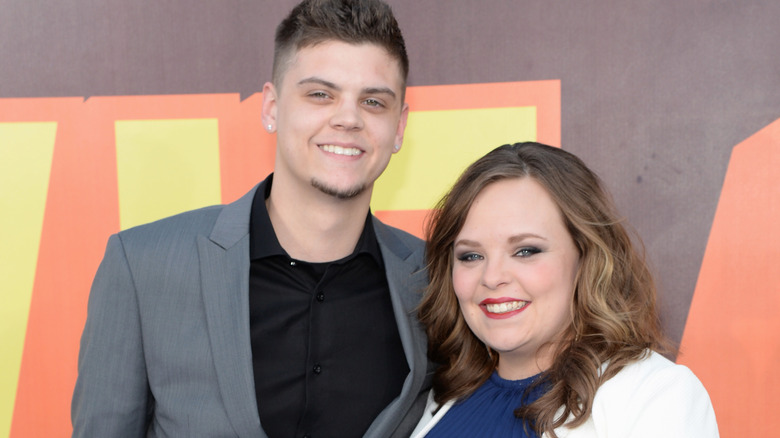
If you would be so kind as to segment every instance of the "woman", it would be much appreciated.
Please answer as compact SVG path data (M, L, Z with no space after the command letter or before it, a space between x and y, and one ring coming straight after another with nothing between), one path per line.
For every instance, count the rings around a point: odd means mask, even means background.
M700 381L686 368L667 360L658 352L667 352L656 309L656 288L641 252L636 249L600 180L577 157L563 150L535 143L500 146L469 167L435 210L429 225L427 251L430 285L418 311L429 337L429 355L438 365L426 412L412 437L503 436L530 437L718 437L712 404Z

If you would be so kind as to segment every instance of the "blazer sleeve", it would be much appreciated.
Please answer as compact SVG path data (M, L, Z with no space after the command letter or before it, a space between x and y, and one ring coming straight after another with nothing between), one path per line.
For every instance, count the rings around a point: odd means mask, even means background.
M131 273L120 236L115 234L109 238L105 254L96 274L89 296L87 321L82 335L78 363L78 376L73 396L71 411L74 437L141 437L146 435L148 417L153 405L147 381L138 303Z
M719 434L712 403L705 388L696 376L687 367L675 364L654 351L648 358L626 367L603 385L597 392L592 413L592 424L596 432L595 436L617 436L629 438L652 438L661 436L672 438L718 438ZM571 433L568 437L579 437L578 433ZM587 425L582 429L587 430Z

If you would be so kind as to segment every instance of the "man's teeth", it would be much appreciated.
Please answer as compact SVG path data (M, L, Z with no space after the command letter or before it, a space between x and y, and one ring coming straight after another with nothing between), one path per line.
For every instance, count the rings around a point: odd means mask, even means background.
M321 145L320 148L327 152L333 153L338 155L355 156L360 154L363 152L357 148L344 147L336 145Z
M486 304L487 312L499 314L505 313L523 308L529 303L525 301L513 301L511 302L507 302L496 304Z

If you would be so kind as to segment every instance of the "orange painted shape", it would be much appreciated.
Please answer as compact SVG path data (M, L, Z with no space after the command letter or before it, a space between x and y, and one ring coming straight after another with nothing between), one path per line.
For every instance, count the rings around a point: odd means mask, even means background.
M780 319L777 314L780 304L780 228L780 150L780 118L734 148L719 201L682 341L678 362L689 366L703 382L709 393L715 409L721 436L774 436L780 428L780 418L775 414L780 407L780 378L775 371L780 361Z
M275 136L267 133L262 127L261 115L262 99L262 94L256 93L243 101L238 103L238 96L233 104L226 108L224 114L219 117L219 131L222 198L222 203L228 203L237 199L273 171L275 155Z
M118 229L118 212L116 204L116 181L113 148L103 147L113 144L113 122L98 108L80 99L38 99L39 112L27 114L33 118L58 121L58 127L37 268L10 437L67 436L70 430L70 400L76 375L78 343L86 315L86 305L89 287L108 235Z

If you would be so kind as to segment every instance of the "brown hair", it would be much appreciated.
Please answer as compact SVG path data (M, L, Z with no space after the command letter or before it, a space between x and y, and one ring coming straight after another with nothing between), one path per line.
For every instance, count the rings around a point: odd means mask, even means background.
M433 212L428 223L426 254L430 283L419 309L419 317L427 329L430 359L439 365L433 380L435 400L439 403L466 397L476 390L494 371L498 360L470 330L461 314L452 284L453 242L463 226L474 199L486 186L500 180L514 178L533 178L545 188L561 211L564 223L580 253L580 262L571 309L571 322L564 335L564 344L558 345L553 365L544 372L541 382L550 388L540 399L515 411L516 416L527 420L539 434L548 433L555 438L554 429L565 424L573 427L582 424L590 415L596 390L626 365L642 357L648 349L665 352L669 346L662 333L656 309L656 288L644 258L641 242L635 246L600 179L575 155L554 147L530 142L500 146L471 165L462 175ZM556 418L556 412L562 407L562 414Z
M279 25L276 30L273 69L273 82L279 88L287 64L295 53L302 48L312 46L325 41L334 40L355 44L372 43L384 48L388 54L399 62L403 90L408 76L409 63L402 33L389 5L380 0L304 0L292 9L290 13Z

